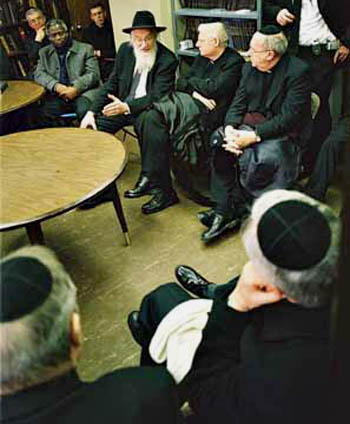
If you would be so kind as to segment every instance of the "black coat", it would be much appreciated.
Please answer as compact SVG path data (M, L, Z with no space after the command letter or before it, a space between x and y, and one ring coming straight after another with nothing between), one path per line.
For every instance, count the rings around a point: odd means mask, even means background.
M36 424L88 423L95 424L143 424L147 423L172 424L179 423L178 406L173 380L167 372L160 368L155 369L143 367L124 369L106 375L91 383L82 383L74 371L52 381L15 394L1 397L1 423Z
M256 130L262 140L291 134L298 144L304 142L297 138L299 133L309 125L311 120L311 91L307 64L300 59L285 54L273 69L271 74L259 71L249 63L245 64L243 68L241 81L233 101L225 117L225 125L231 125L237 128L243 121L245 114L250 112L260 112L267 118L264 122L256 126ZM262 79L267 77L271 79L267 93L261 92L264 83Z
M310 309L285 301L258 308L248 313L240 313L228 307L224 299L215 299L207 324L203 332L203 338L195 356L191 371L182 384L188 387L192 407L200 416L199 422L206 424L297 424L325 423L327 419L327 400L330 394L329 378L330 372L330 308Z
M345 46L350 47L350 13L348 5L342 0L318 0L318 4L320 12L323 18L331 31ZM281 9L287 8L292 13L296 16L295 21L291 24L281 28L291 35L290 44L292 50L296 50L298 45L301 4L301 0L273 0L264 0L263 5L263 20L267 23L272 23L277 24L276 19L277 15Z
M114 58L116 54L116 50L114 40L113 29L110 21L106 20L104 26L101 28L97 26L94 22L91 22L89 26L83 30L82 37L82 41L91 44L94 48L94 50L100 50L102 58Z
M175 55L165 46L157 41L157 53L155 63L148 75L146 87L147 91L146 96L128 101L131 113L137 114L151 107L154 101L158 101L165 95L170 93L174 90L175 78L175 73L177 68L178 62ZM92 107L92 112L99 113L105 104L110 102L107 94L113 94L123 101L129 94L133 78L133 74L135 63L135 58L132 47L129 42L125 42L120 47L117 54L113 70L108 79L101 89L100 94Z

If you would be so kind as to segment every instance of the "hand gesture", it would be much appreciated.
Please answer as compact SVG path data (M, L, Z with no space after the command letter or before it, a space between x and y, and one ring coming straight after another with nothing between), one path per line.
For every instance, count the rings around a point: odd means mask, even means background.
M107 116L111 116L123 114L129 112L129 108L127 104L128 103L123 102L118 98L112 94L108 94L108 98L112 100L112 102L108 104L104 107L102 111L103 115Z
M288 11L290 10L286 9L281 9L277 15L276 20L279 25L284 26L285 26L291 23L295 20L295 15L294 15Z
M41 27L41 28L37 30L35 38L35 41L41 43L43 40L45 36L45 26Z
M192 94L193 98L194 98L198 100L206 106L210 111L214 109L216 107L216 103L214 99L209 99L205 97L198 93L199 92L194 91Z
M81 128L91 128L95 130L97 130L97 128L93 112L92 111L88 111L85 115L81 122L80 127Z

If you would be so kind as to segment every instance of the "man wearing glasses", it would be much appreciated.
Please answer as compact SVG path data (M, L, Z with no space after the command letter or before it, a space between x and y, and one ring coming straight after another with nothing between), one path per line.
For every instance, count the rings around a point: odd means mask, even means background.
M252 200L268 190L280 188L289 188L298 175L301 146L305 143L306 137L303 133L309 130L311 108L310 103L311 95L307 64L302 61L285 53L289 43L278 27L270 25L263 28L252 36L249 50L251 61L244 65L240 84L226 115L224 126L215 131L211 137L212 157L211 192L216 207L207 211L199 212L197 216L202 224L208 228L202 235L202 240L206 243L211 242L227 231L237 229L246 215Z

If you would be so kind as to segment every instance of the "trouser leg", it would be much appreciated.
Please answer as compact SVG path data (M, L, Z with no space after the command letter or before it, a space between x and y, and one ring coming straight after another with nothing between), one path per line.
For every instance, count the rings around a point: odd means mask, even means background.
M164 192L169 192L173 190L170 172L170 158L171 150L169 132L161 114L155 110L149 110L144 121L142 137L142 161L143 173L149 177L151 181L161 188Z
M211 160L211 166L212 170L211 177L211 195L214 200L216 213L229 217L234 215L235 211L245 208L245 199L240 188L238 178L238 167L236 157L231 153L226 151L221 147L223 142L223 133L219 131L215 131L211 138L212 151ZM213 143L216 137L221 139L218 145Z
M82 95L77 97L74 102L74 108L76 113L78 117L79 122L82 120L86 113L90 108L91 102L88 98Z
M96 117L96 123L98 130L108 132L106 133L114 134L125 126L132 125L134 120L134 115L130 114L124 115L125 114L121 115L109 116L100 115Z

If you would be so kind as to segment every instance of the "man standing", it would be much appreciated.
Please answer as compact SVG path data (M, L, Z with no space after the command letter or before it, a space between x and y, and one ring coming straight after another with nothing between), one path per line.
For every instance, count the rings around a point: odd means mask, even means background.
M181 400L189 402L200 423L213 424L251 424L257 422L275 424L291 424L328 423L333 421L327 414L330 396L331 354L331 301L336 278L341 234L339 220L330 208L296 191L274 190L262 195L255 203L241 238L248 258L240 276L225 284L210 283L193 269L186 266L177 267L175 275L186 291L174 283L165 284L154 290L143 299L140 310L129 314L128 324L135 339L142 347L142 365L164 365L176 379ZM200 298L195 300L188 292Z
M185 145L183 149L188 148L189 138L197 129L201 119L206 132L210 132L222 123L228 107L234 95L239 82L243 60L239 54L227 46L228 37L223 23L217 22L199 25L197 46L200 52L200 56L196 58L187 75L180 77L177 83L176 92L155 104L153 110L147 112L142 139L143 144L141 149L142 159L142 166L141 175L134 188L125 192L125 197L134 198L148 194L156 187L156 192L153 198L142 206L142 212L146 214L154 213L164 209L178 202L176 194L173 188L170 172L170 156L172 151L179 153L177 146Z
M121 369L107 374L92 382L82 382L77 373L76 368L83 342L76 288L63 266L51 251L43 247L35 246L23 248L9 255L0 261L1 291L0 328L0 349L1 363L0 374L1 422L24 424L67 423L142 424L147 422L177 424L179 417L179 410L173 380L166 370L147 368L135 368Z
M35 68L39 57L39 50L50 43L45 31L46 17L40 9L36 8L31 8L26 11L25 16L28 25L31 30L26 39L24 43L25 48L27 52L30 65L32 72Z
M289 188L299 174L300 148L305 142L304 131L309 128L311 121L311 95L307 64L302 61L285 53L288 45L286 37L276 26L266 26L254 34L251 40L249 52L251 57L251 62L244 65L241 81L233 101L226 115L224 126L213 133L211 141L212 153L211 193L215 203L214 209L198 213L198 219L208 228L202 235L202 240L206 243L211 242L225 232L238 228L246 214L252 199L269 190L279 188Z
M108 80L101 89L98 98L91 106L81 123L82 128L91 127L96 130L106 131L113 134L125 126L134 125L141 147L143 134L141 130L144 119L142 113L150 108L165 95L170 93L174 90L175 74L178 62L174 54L157 40L157 34L167 28L161 26L157 26L153 14L148 11L137 11L134 17L132 26L122 30L130 35L131 40L121 45L117 54L113 70ZM83 208L93 207L104 201L110 200L108 196L100 196L85 203Z
M91 22L89 26L83 30L82 37L82 41L90 44L94 47L94 51L99 63L102 81L105 81L108 77L113 68L113 63L116 53L113 30L112 26L107 17L106 11L102 3L98 2L93 4L89 8Z
M51 44L40 50L39 55L39 62L34 74L35 81L47 89L41 111L50 119L56 120L62 113L73 112L77 113L79 120L83 117L90 106L94 91L100 83L100 75L97 61L92 46L74 40L70 37L68 29L65 23L59 19L51 19L46 26L46 32Z
M315 119L313 132L303 160L306 174L310 174L313 168L319 151L323 142L331 130L332 124L329 105L329 98L333 81L334 73L338 64L342 63L349 56L350 40L350 17L349 10L342 1L336 0L264 0L264 21L278 23L290 37L290 51L307 62L309 66L312 85L311 90L319 95L321 101L319 110Z

